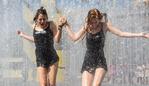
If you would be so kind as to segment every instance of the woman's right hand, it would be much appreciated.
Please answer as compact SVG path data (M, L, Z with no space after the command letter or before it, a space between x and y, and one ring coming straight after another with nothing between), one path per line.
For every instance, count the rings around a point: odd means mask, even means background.
M33 36L30 36L23 32L19 30L17 30L17 34L21 37L32 42L34 42L34 40Z
M149 38L149 33L144 33L143 36L145 38Z
M23 32L19 30L18 29L17 34L20 36L22 36Z

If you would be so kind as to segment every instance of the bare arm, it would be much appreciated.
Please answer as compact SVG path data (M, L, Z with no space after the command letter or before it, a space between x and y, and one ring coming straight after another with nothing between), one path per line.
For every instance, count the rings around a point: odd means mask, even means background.
M113 26L112 25L112 24L108 22L107 25L107 29L114 34L121 37L126 37L130 38L135 37L145 37L145 34L143 33L136 33L124 32L120 30Z
M73 42L74 40L74 42L78 40L85 35L86 31L85 27L83 27L77 32L76 33L72 31L72 30L69 24L66 25L66 30L69 36L72 40Z
M55 42L59 43L61 38L62 33L62 29L57 29L60 27L53 22L51 22L51 28L53 32L54 36L54 38Z
M17 33L19 36L29 41L34 42L34 40L33 36L30 36L18 30Z

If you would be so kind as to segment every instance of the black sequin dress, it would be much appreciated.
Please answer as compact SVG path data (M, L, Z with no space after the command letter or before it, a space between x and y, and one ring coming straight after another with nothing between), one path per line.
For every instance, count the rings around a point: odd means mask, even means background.
M103 30L100 30L102 31L95 33L97 34L87 33L86 36L86 40L87 52L86 50L84 61L82 67L81 73L85 72L83 71L89 71L87 72L94 73L96 69L97 68L104 68L107 72L107 65L106 60L104 54L104 50L103 50L105 39L105 35Z
M38 31L34 29L33 34L35 44L36 48L35 53L36 53L36 57L37 67L41 66L47 68L51 65L55 63L59 60L59 58L54 47L53 34L53 33L50 28L50 24L47 28L42 31Z

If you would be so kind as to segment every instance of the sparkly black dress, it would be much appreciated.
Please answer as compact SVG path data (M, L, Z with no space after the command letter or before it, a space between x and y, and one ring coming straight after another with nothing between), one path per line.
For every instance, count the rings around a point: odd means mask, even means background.
M103 50L105 39L105 35L103 30L100 30L102 31L96 33L96 34L87 33L86 36L86 43L87 49L84 60L82 67L81 73L85 72L83 71L88 71L90 73L94 73L97 67L98 68L104 68L107 72L107 65L106 60L104 54L104 50Z
M47 68L51 65L55 63L59 60L59 58L54 47L53 34L53 33L50 28L50 23L49 26L45 29L42 31L38 31L34 29L33 34L35 44L36 48L35 53L36 53L36 57L37 67L41 66Z

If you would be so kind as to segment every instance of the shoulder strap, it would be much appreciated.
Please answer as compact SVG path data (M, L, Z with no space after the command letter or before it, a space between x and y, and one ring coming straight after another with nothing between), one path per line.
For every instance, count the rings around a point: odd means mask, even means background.
M106 24L102 23L102 30L104 34L105 36L107 31L106 30L106 28L104 28L104 25Z

